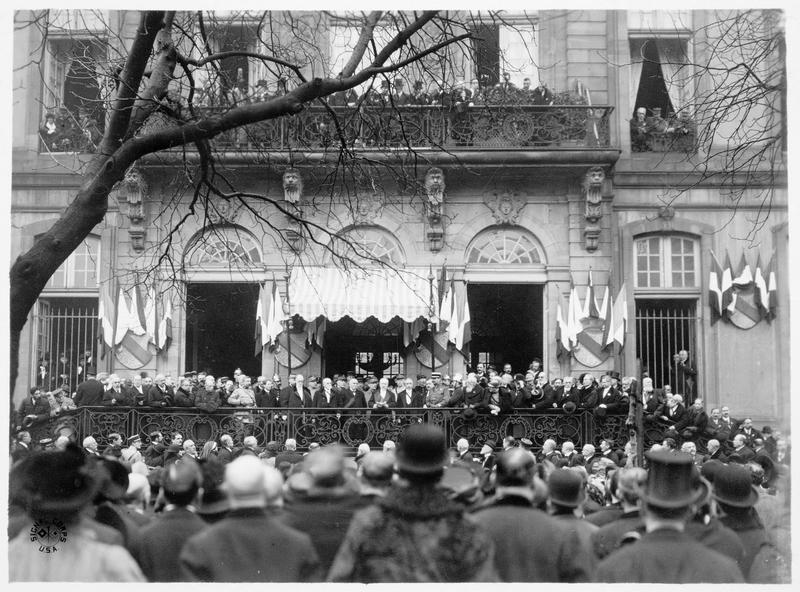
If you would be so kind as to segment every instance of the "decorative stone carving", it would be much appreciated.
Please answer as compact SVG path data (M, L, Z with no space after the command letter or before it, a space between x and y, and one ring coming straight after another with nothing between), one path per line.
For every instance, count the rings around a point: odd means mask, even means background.
M376 192L369 195L361 195L357 196L355 206L352 212L354 223L358 225L367 225L374 224L383 206L383 197Z
M243 204L238 200L228 200L219 198L209 202L207 210L208 219L214 224L227 223L236 223Z
M426 172L424 183L426 194L428 198L427 204L431 215L436 215L441 216L441 212L444 201L445 183L443 171L437 167L432 167Z
M593 167L587 172L582 184L583 191L585 199L585 214L586 226L584 230L585 246L586 250L591 252L595 251L598 247L600 232L599 220L602 218L602 208L603 186L605 179L605 171L600 167Z
M128 229L128 232L132 249L136 252L140 252L144 250L146 234L146 229L142 226L133 226Z
M293 168L288 168L283 175L283 183L284 197L286 202L296 205L302 200L303 183L302 178L299 171Z
M143 203L149 192L149 186L141 171L137 167L133 166L127 171L123 180L119 182L115 189L118 202L127 204L127 216L132 224L140 224L145 220Z
M669 221L673 219L675 215L675 211L673 207L669 206L664 206L659 209L658 216L664 220Z
M490 209L497 224L504 225L511 225L516 224L521 211L526 205L525 201L517 195L507 192L490 194L485 196L484 201L485 205Z
M429 219L426 231L426 237L428 248L431 252L437 252L442 249L444 240L444 230L440 217L435 221Z

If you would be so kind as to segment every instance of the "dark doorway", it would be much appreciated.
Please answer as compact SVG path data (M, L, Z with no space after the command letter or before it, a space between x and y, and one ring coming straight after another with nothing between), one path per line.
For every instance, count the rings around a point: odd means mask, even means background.
M325 358L325 377L338 373L352 373L361 376L371 373L378 377L389 377L405 373L405 362L403 356L402 329L402 320L397 316L387 323L381 323L372 316L359 324L349 317L345 317L335 322L329 322L326 330L324 354Z
M209 372L216 376L232 376L233 371L238 367L248 376L258 376L261 372L261 355L254 356L255 342L255 320L259 289L258 284L238 283L190 283L187 292L186 369Z
M543 286L524 284L469 284L467 292L471 318L472 340L470 344L470 357L473 370L478 363L491 363L500 371L505 363L510 363L514 372L525 372L533 358L542 359L543 344L542 339L542 300Z

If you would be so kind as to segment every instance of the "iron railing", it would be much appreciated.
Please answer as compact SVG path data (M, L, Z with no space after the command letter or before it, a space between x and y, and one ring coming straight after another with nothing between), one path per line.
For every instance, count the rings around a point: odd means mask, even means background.
M363 105L359 107L308 107L297 115L261 122L221 133L211 143L217 150L266 151L315 151L338 150L343 144L349 149L375 150L444 149L451 150L589 148L609 147L610 143L609 122L613 106L561 105L543 106L512 104L485 104L455 108L433 105L396 106L392 108ZM59 133L70 136L42 143L42 150L59 150L59 146L75 151L92 151L93 144L87 141L82 129L66 128ZM222 111L217 108L202 108L197 111L200 116L210 116Z
M547 438L554 438L559 444L570 439L578 449L585 443L597 444L600 439L612 438L620 448L628 441L627 414L609 415L600 419L587 410L569 414L557 410L536 413L522 409L498 416L482 414L470 419L456 409L439 409L411 408L390 410L384 413L368 410L345 410L339 413L326 409L272 409L262 408L242 409L224 408L210 414L182 408L166 409L85 407L51 419L47 424L30 429L34 442L45 437L56 437L66 429L80 442L85 436L93 435L103 448L110 433L117 433L125 437L138 434L144 437L154 431L160 431L166 435L178 432L186 439L192 439L199 448L205 441L229 434L238 445L247 436L255 436L261 446L272 440L282 443L288 438L295 438L300 449L306 449L313 441L321 444L340 443L352 449L365 442L374 448L380 448L385 440L398 440L407 426L413 423L430 423L441 426L445 431L449 445L454 447L459 438L466 438L475 451L490 441L499 447L505 436L530 439L536 452L540 449Z

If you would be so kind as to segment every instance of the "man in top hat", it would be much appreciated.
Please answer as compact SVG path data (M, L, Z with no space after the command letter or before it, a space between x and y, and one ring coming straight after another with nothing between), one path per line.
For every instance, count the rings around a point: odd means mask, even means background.
M488 532L495 546L495 566L502 582L588 582L591 576L590 567L592 561L585 548L580 545L576 535L537 507L547 495L545 483L536 476L536 466L532 456L518 447L499 454L496 465L496 494L473 514L473 518ZM548 533L545 538L540 533Z
M775 548L754 507L759 502L759 491L753 484L750 470L745 466L730 464L719 468L714 472L713 489L713 496L721 513L720 520L724 525L736 532L745 548L745 553L740 568L748 583L784 583L786 565L785 560Z
M498 577L494 567L494 544L484 529L465 516L463 507L452 504L445 491L438 487L448 461L448 453L445 435L442 429L431 424L411 424L402 435L396 452L396 467L400 480L392 485L381 502L356 513L328 574L328 580L336 582L432 582L497 581Z
M650 468L647 481L640 494L645 533L640 539L619 549L599 563L595 576L599 582L708 583L735 583L744 581L740 569L733 560L703 545L684 532L686 523L694 512L694 507L701 502L706 492L702 483L696 476L691 458L681 453L671 453L664 450L646 453Z
M179 559L181 579L206 582L318 582L322 576L318 556L309 536L285 525L275 512L282 504L283 479L276 469L264 465L256 456L241 456L226 466L224 486L228 496L230 510L224 518L189 538L182 549ZM224 550L224 561L219 555Z
M203 476L197 463L182 462L173 464L162 472L159 495L166 504L153 521L141 529L141 546L138 561L149 582L170 582L181 581L178 566L178 559L184 544L190 537L199 532L206 526L205 521L197 515L196 509L203 492L202 488Z
M123 547L100 542L96 532L90 525L84 510L91 502L98 489L99 482L84 454L78 447L71 444L63 451L46 452L29 457L19 475L20 499L24 499L31 526L37 524L40 528L25 528L8 543L9 581L96 582L100 581L123 582L145 582L145 578L134 559Z

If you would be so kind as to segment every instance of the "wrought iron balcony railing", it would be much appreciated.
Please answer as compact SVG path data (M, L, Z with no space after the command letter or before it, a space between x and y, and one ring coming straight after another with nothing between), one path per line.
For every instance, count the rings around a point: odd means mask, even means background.
M601 148L610 146L609 121L613 106L561 105L544 106L513 104L486 105L467 106L457 109L441 106L353 107L310 107L297 115L259 123L225 132L213 139L213 146L218 150L261 151L317 151L338 150L344 144L348 149L365 150L485 150L489 149L542 150L573 148ZM92 151L94 144L89 133L75 127L67 127L51 138L42 140L42 149L46 151ZM214 108L200 109L200 115L213 115Z
M625 423L627 415L609 415L601 419L586 410L567 415L559 410L540 412L522 409L497 416L482 413L470 419L456 409L436 409L414 408L389 410L383 413L373 410L351 409L338 413L328 409L311 409L221 408L212 414L185 408L158 409L135 408L83 407L69 414L53 418L47 423L30 429L34 443L44 437L55 437L64 430L72 432L79 443L85 436L93 435L103 447L110 433L146 436L155 430L166 434L178 432L186 439L192 439L199 449L205 441L229 434L238 445L247 436L255 436L262 447L271 440L282 443L288 438L295 438L300 449L306 449L313 441L323 445L337 442L353 448L365 442L374 448L380 448L385 440L397 440L410 423L434 423L444 429L451 447L461 438L466 438L476 451L489 441L499 446L505 436L530 439L535 450L539 451L546 439L553 438L559 443L570 439L578 449L585 443L595 443L602 438L612 438L620 448L628 441L628 428Z

